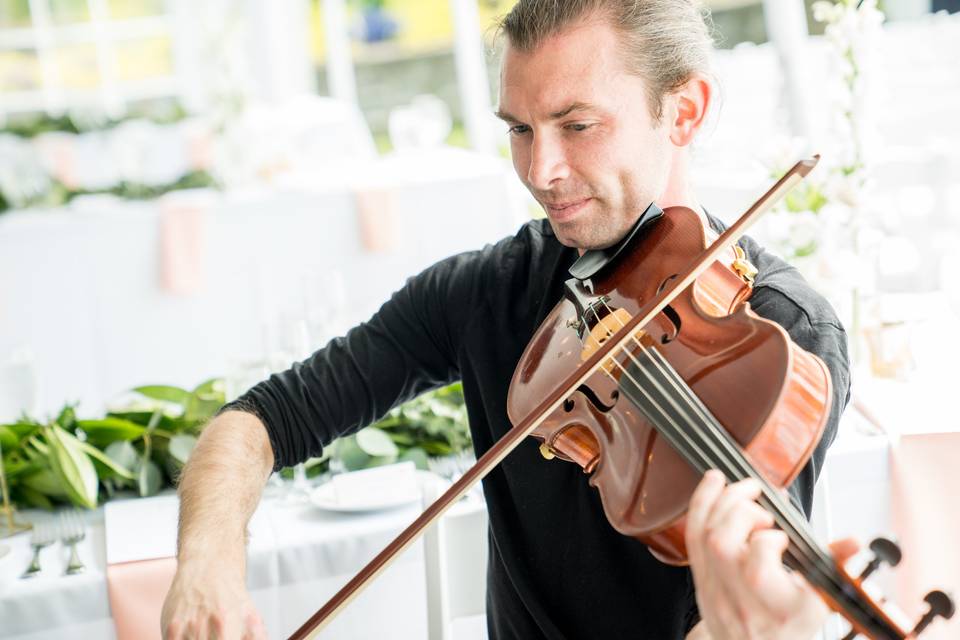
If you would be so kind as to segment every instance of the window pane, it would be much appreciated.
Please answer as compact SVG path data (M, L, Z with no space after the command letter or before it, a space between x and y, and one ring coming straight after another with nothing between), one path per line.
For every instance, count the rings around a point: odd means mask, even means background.
M121 81L127 82L174 75L170 37L157 37L147 39L118 42L116 46L116 57L119 67L119 76Z
M164 0L109 0L109 11L112 18L119 19L137 17L163 15L165 12Z
M711 10L712 18L719 41L716 45L720 48L731 48L742 42L764 43L768 40L764 18L762 0L709 0L706 4Z
M17 27L30 26L31 22L29 9L28 0L0 0L0 28L9 27Z
M100 83L100 75L98 66L95 46L90 44L59 47L53 52L58 67L62 84L65 88L74 89L87 89L96 88Z
M90 21L87 0L49 0L52 20L57 24L64 24Z
M7 51L0 51L0 92L7 91L21 91L38 89L41 85L41 72L38 59L35 51L11 50Z

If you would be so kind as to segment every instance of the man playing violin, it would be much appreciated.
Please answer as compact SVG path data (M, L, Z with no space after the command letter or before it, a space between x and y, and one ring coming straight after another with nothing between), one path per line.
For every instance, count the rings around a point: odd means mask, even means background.
M244 586L245 528L270 472L317 455L333 439L375 421L393 406L431 388L462 378L474 444L479 457L511 428L505 403L512 372L533 332L560 297L568 268L584 250L610 247L623 237L652 201L663 209L680 204L695 211L717 232L723 226L703 210L691 182L690 149L716 99L709 73L711 40L705 16L692 0L521 0L500 25L505 40L498 116L508 124L514 168L548 218L525 224L516 235L489 247L443 260L414 277L369 320L285 372L271 377L228 406L207 426L182 476L178 571L163 608L163 631L166 639L267 637ZM756 501L759 487L750 480L728 485L716 471L707 473L691 499L686 532L690 568L660 564L638 540L617 533L606 520L599 497L576 464L543 461L535 441L527 439L483 480L490 522L487 600L489 637L493 640L620 638L741 640L747 638L811 640L828 613L815 591L781 564L787 539ZM814 455L789 489L791 499L809 516L814 482L850 391L845 333L831 307L789 266L746 237L739 243L758 270L750 302L755 312L782 325L798 345L822 358L831 372L834 398L827 426Z

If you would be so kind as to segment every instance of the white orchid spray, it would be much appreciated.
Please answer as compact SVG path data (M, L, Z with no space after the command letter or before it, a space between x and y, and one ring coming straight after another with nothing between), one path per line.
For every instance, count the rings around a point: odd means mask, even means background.
M878 95L882 86L881 62L879 49L884 15L877 7L876 0L821 0L813 4L814 20L825 24L825 43L824 73L818 94L826 107L827 119L822 136L814 147L824 156L818 173L793 191L769 219L765 226L772 248L794 263L808 262L820 250L828 237L842 237L840 244L856 253L861 224L859 216L870 187L871 162L876 155L879 138L875 111L880 103ZM786 136L772 142L762 161L778 178L799 156L811 152L810 140Z
M815 287L830 299L851 334L856 336L862 323L861 299L871 290L874 270L868 255L874 233L861 217L869 205L872 166L879 147L876 111L882 103L880 96L883 85L881 45L885 15L877 8L877 0L821 0L813 4L814 19L826 26L821 48L813 49L823 53L821 81L818 85L818 98L825 107L827 118L814 146L809 140L785 137L772 143L763 161L778 178L800 156L815 150L823 155L821 166L814 175L792 191L765 222L765 239L770 247L799 268ZM853 339L855 358L859 357L859 340Z
M869 186L870 169L879 143L875 111L880 104L881 72L880 45L883 34L884 13L878 9L876 0L820 0L812 5L814 20L825 24L825 37L830 49L827 80L830 120L827 129L833 148L828 151L830 175L824 188L828 199L846 205L852 217L847 222L854 234L858 223L855 218Z

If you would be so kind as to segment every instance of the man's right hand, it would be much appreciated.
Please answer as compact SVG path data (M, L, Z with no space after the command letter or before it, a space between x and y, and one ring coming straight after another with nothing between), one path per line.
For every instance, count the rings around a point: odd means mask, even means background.
M220 575L216 572L201 574L188 574L178 570L163 606L161 617L161 627L164 640L267 640L267 633L261 618L256 610L241 578Z

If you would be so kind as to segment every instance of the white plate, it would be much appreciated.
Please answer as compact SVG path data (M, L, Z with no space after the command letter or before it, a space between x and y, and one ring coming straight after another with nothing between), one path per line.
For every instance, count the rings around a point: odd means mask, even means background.
M2 558L6 555L11 551L11 547L10 547L6 545L0 544L0 558Z
M368 512L395 508L414 503L421 499L419 492L407 495L393 496L389 499L372 496L366 501L352 501L348 503L339 503L332 483L327 483L314 489L310 496L311 503L315 506L328 511L347 512Z
M366 500L352 500L347 503L339 502L332 482L328 482L313 489L310 495L310 502L315 506L324 510L340 512L370 512L396 508L415 503L421 501L421 493L419 489L403 495L383 496L372 495ZM428 472L416 470L418 486L427 479L434 476Z

